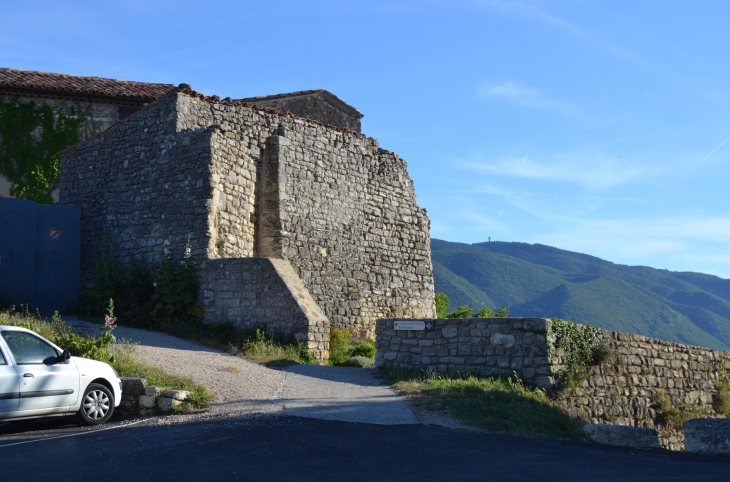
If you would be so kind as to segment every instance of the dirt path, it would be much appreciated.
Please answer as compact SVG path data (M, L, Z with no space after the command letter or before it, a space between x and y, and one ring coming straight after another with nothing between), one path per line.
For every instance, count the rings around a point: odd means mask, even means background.
M120 326L115 331L116 337L137 343L137 354L140 360L174 374L188 377L212 390L217 396L210 408L209 417L238 417L258 413L277 413L312 418L390 425L419 423L406 401L391 389L380 384L375 370L341 367L330 367L307 365L293 365L284 370L271 369L220 351L161 333ZM97 335L101 326L66 316L65 321L81 333Z

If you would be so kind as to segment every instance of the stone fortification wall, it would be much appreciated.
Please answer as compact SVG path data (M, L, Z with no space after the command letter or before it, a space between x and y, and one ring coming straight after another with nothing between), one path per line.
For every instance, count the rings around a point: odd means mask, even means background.
M126 261L131 254L151 259L162 255L164 238L169 237L173 247L181 254L186 237L190 234L194 258L199 261L206 259L208 240L208 207L212 197L210 144L214 131L210 129L180 132L175 129L176 99L173 93L149 105L125 121L104 132L61 153L60 182L60 204L79 204L82 208L82 223L81 270L82 282L90 282L100 249L105 241L109 243L119 260Z
M406 171L407 164L395 154L380 149L376 141L354 132L328 127L319 123L239 104L178 93L177 129L181 131L210 128L219 129L218 142L225 138L227 154L214 150L212 172L231 172L227 166L237 165L235 176L248 182L256 179L253 189L218 197L218 202L211 202L210 220L220 216L221 211L241 224L218 229L216 249L209 249L209 257L241 257L252 251L257 256L280 257L289 262L317 303L333 325L353 330L355 339L373 335L375 318L397 316L420 317L434 316L432 271L429 243L429 222L426 212L417 205L413 185ZM213 189L225 193L229 182L222 174L218 182L213 178Z
M334 325L352 330L355 339L373 336L375 318L396 316L425 317L435 316L427 213L416 205L414 188L406 170L406 163L395 154L380 149L376 141L353 132L245 104L204 97L183 88L160 99L98 136L61 153L61 202L82 205L82 279L88 281L93 276L94 250L106 236L121 261L131 255L160 256L165 235L179 248L190 234L194 257L200 267L208 260L265 257L287 261L324 316ZM220 316L242 325L260 319L253 304L244 309L230 295L230 289L211 283L203 319L221 322Z
M714 407L718 381L727 378L730 367L730 353L668 342L639 335L614 332L604 330L604 339L614 354L607 362L599 366L587 366L589 377L575 395L565 397L563 404L571 414L594 423L608 423L658 429L661 445L672 450L683 450L683 434L680 427L672 427L662 423L655 402L658 391L664 392L673 407L678 409L684 416L719 416ZM552 371L556 373L563 367L555 364Z
M559 394L560 402L570 414L590 423L613 424L657 429L661 443L666 449L683 450L682 419L688 418L721 416L716 410L717 382L728 378L730 367L730 353L668 342L639 335L604 331L604 340L612 354L600 365L584 367L588 376L575 391ZM554 340L549 319L516 318L454 319L420 320L432 326L422 331L394 331L392 318L377 320L376 367L422 369L444 372L469 371L486 375L516 375L525 381L555 393L564 366L560 364L559 353L550 346ZM679 412L679 421L667 423L656 403L662 393Z
M413 320L424 322L426 330L394 330L395 319L377 319L376 338L376 367L429 370L443 372L467 371L485 376L511 376L516 373L525 382L545 388L552 387L552 373L548 355L546 333L549 320L538 318L467 318L463 319L431 319Z
M203 262L200 268L201 288L203 309L211 319L237 321L240 328L254 328L263 327L271 333L292 337L307 344L311 353L319 360L326 360L329 347L329 321L321 311L287 261L281 259L261 258L240 258L238 259L213 259Z

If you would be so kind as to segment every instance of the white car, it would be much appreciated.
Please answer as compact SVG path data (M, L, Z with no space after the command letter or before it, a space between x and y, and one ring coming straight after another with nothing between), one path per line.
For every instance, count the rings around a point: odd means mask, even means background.
M75 357L32 331L18 327L0 325L0 420L18 420L57 415L77 414L80 421L87 426L108 422L114 410L121 403L122 383L116 370L108 364L79 357Z

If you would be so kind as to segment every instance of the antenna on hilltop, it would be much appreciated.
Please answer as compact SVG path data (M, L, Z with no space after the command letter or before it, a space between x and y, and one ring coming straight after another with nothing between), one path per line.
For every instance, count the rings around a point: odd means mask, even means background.
M491 237L488 237L488 242L491 242Z

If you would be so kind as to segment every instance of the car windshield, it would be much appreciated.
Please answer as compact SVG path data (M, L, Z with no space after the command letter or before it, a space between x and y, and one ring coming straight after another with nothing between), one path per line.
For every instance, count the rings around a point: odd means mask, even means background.
M2 336L8 345L13 356L17 364L30 364L53 363L58 355L55 349L47 343L36 336L29 333L17 331L3 331Z

